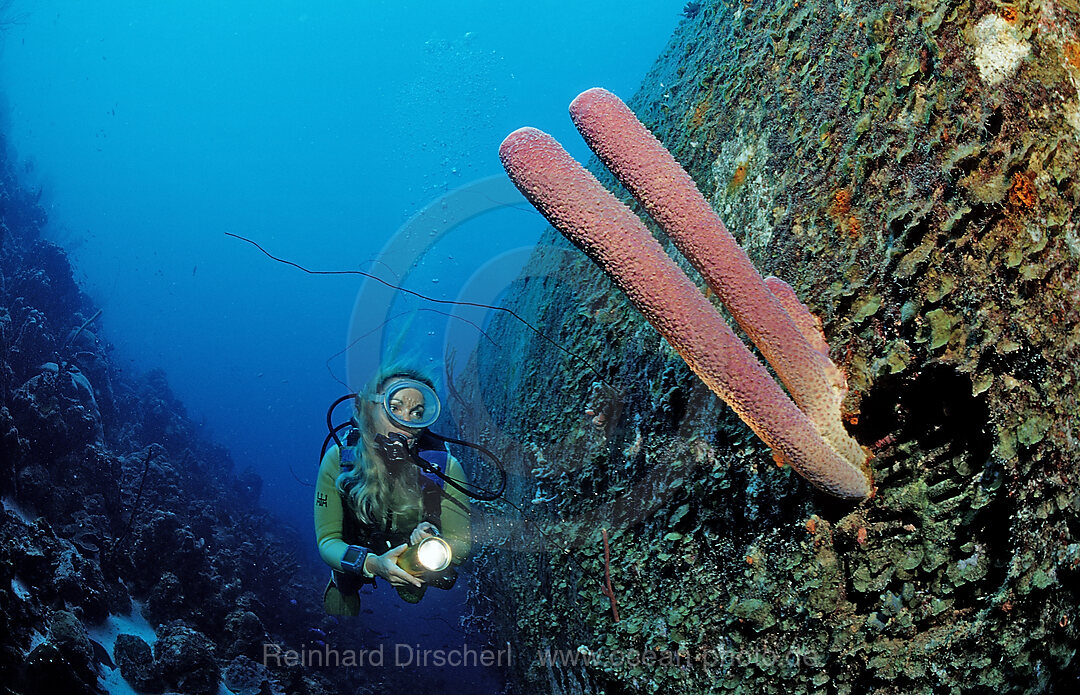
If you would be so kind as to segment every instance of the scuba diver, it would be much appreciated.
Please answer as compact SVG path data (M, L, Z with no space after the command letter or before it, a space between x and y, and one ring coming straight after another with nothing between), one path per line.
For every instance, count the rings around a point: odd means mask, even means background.
M345 397L353 399L354 415L350 423L331 429L327 445L332 437L335 444L324 449L315 489L314 520L319 554L333 571L324 595L324 609L331 615L358 615L360 608L358 589L380 577L394 587L403 599L413 604L421 599L428 586L449 589L456 579L455 567L465 559L470 549L470 496L465 489L468 482L459 461L448 452L445 441L457 442L427 431L439 416L440 404L432 379L412 367L392 366L383 368L363 392ZM350 425L343 442L336 433Z

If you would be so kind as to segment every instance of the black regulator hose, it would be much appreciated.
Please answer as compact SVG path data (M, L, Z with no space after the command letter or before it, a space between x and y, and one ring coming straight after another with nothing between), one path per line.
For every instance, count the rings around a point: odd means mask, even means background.
M507 483L507 474L503 462L492 452L484 446L466 441L438 434L426 429L425 434L444 444L449 443L467 447L477 450L495 463L500 475L500 481L497 490L493 491L471 483L464 483L448 476L413 453L409 458L412 462L426 472L439 478L468 497L481 501L493 501L502 497ZM356 397L358 393L350 393L335 400L328 408L326 418L328 434L324 440L320 455L321 462L332 439L341 451L344 447L337 433L353 424L351 419L339 425L333 425L333 413L337 406L346 401ZM400 436L403 444L404 437L393 432L387 440L396 441Z
M502 497L507 483L507 474L504 464L493 452L481 445L446 436L427 430L428 435L444 443L456 444L474 449L482 453L495 463L500 475L500 481L498 488L494 491L469 483L476 491L466 489L457 481L445 475L415 455L413 460L423 469L437 476L456 489L473 499L484 501L493 501ZM415 459L419 459L422 463L418 463Z
M342 425L335 427L332 421L332 416L333 412L337 406L345 401L356 397L358 393L351 393L337 399L329 406L326 416L326 422L329 433L323 445L320 461L328 446L331 438L338 445L339 449L343 448L341 441L337 436L337 432L349 424L348 422Z

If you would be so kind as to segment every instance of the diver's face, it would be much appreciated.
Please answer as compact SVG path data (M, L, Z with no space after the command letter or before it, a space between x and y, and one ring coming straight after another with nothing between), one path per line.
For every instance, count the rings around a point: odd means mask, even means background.
M397 391L391 399L389 405L390 410L395 417L406 422L417 422L423 419L425 402L422 394L417 389L406 388ZM375 424L378 433L387 436L392 433L400 433L412 440L420 432L419 428L412 428L404 426L390 419L386 411L382 408L378 408L376 413Z

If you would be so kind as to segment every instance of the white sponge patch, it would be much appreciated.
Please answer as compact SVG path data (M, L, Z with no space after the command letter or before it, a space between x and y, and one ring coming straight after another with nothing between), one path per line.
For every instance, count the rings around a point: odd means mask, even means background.
M1020 64L1030 52L1030 46L1019 35L1013 25L996 14L989 14L979 21L974 30L973 40L975 51L974 61L982 79L990 86L996 86L1016 72Z

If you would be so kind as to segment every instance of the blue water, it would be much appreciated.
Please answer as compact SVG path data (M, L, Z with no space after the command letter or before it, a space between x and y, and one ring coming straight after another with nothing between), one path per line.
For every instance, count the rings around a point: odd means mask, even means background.
M517 270L524 255L503 253L534 244L546 223L527 206L503 208L425 238L418 227L395 257L379 256L411 217L454 189L485 186L484 178L501 174L496 148L504 136L523 124L550 131L580 160L589 158L565 111L572 97L599 84L629 99L682 17L682 2L599 0L587 3L424 2L97 0L90 2L12 0L5 16L15 20L0 35L0 116L29 183L39 185L51 220L47 235L70 250L80 281L104 312L96 329L116 345L114 359L133 372L161 366L192 417L230 450L239 469L253 464L264 478L263 503L309 534L311 490L297 483L288 468L313 479L326 405L377 362L389 335L400 328L435 365L441 364L448 340L467 348L469 333L450 340L445 318L427 312L378 330L386 319L415 306L377 291L353 314L364 281L356 276L310 276L271 261L225 232L251 237L279 256L315 269L368 269L436 297L455 298L467 283L475 296L498 297L501 279Z
M680 18L682 2L500 3L235 1L216 3L167 1L15 2L8 13L19 20L4 33L0 63L5 119L29 180L43 186L52 238L68 248L86 289L104 310L100 323L130 369L164 368L176 393L233 453L239 467L251 462L263 473L265 502L304 525L311 510L286 467L313 468L326 404L344 390L329 375L325 361L345 347L360 277L311 277L271 262L223 232L252 236L274 253L316 269L371 268L382 247L408 218L447 191L501 172L496 150L501 139L518 126L534 125L554 134L579 159L588 156L565 111L572 97L596 84L631 97ZM529 210L458 228L411 283L429 294L452 299L460 282L497 253L534 242L545 222ZM345 362L337 360L337 373L345 379Z

